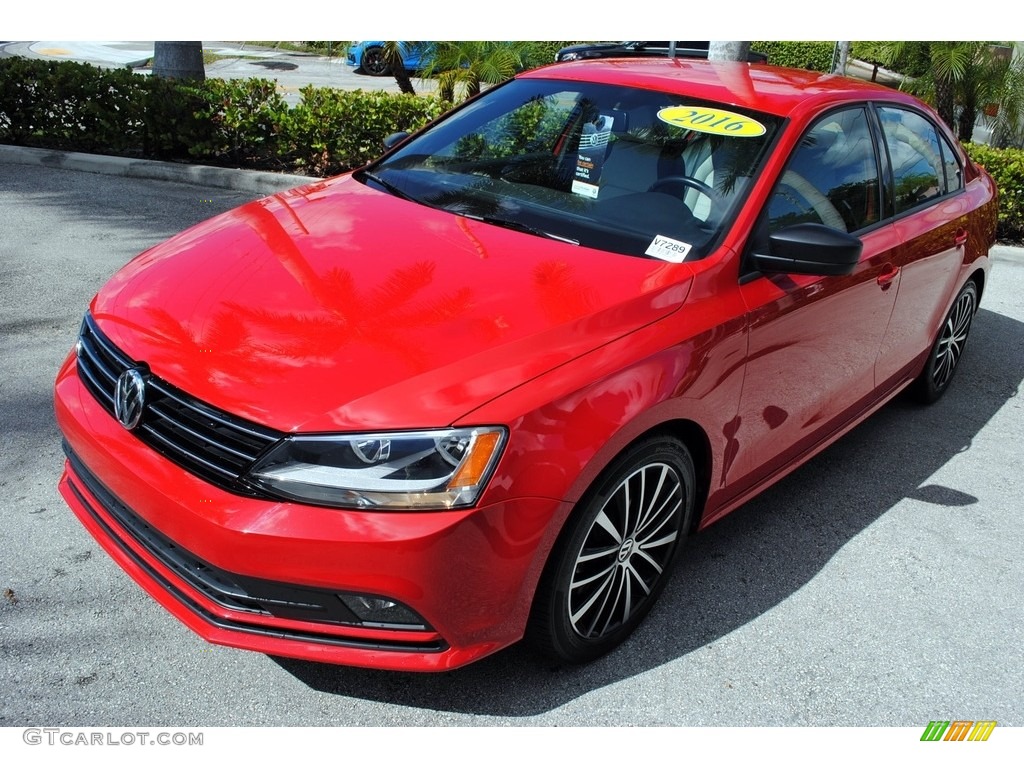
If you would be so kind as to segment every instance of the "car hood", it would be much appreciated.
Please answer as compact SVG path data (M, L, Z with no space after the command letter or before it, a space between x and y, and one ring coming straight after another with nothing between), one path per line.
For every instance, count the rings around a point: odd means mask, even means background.
M483 403L563 363L674 311L686 297L690 267L606 253L509 230L404 201L344 176L268 197L208 220L141 254L110 280L93 301L92 312L99 326L121 350L162 378L198 398L237 415L282 430L320 431L445 426Z

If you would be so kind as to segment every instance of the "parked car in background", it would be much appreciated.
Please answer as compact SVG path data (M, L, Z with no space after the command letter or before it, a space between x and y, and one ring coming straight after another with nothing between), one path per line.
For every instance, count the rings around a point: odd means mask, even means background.
M996 224L996 189L929 107L903 92L838 76L741 63L647 59L558 63L523 73L463 104L363 169L243 205L148 250L119 271L94 297L55 384L55 409L67 456L59 491L83 524L122 568L175 616L210 642L308 660L399 670L445 670L471 662L525 638L557 661L586 662L624 642L659 598L689 535L709 526L817 454L905 389L929 403L949 390L987 283Z
M675 49L670 49L671 41L623 41L616 42L579 44L565 47L558 51L555 58L556 62L571 61L581 59L650 57L671 55L684 58L708 58L709 41L675 41ZM754 63L766 63L768 58L765 54L752 51L748 54L748 61Z
M391 74L391 67L385 58L384 51L385 41L357 41L350 46L347 53L347 65L354 67L357 71L373 76L382 76ZM418 71L423 65L428 46L426 44L410 45L400 41L403 62L406 70L413 72Z

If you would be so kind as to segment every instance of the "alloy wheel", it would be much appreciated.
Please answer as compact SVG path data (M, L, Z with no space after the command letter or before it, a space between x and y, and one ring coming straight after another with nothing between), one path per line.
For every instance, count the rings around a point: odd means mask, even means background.
M361 60L361 68L368 74L372 76L382 76L388 74L390 68L385 58L383 49L377 47L366 49Z
M568 621L579 637L590 639L603 637L626 623L651 595L654 587L668 566L678 538L685 497L682 483L677 471L666 463L651 463L641 467L624 479L607 499L594 519L576 556L568 597Z
M933 386L939 390L944 389L952 377L961 357L975 311L975 296L973 291L964 291L958 298L946 319L935 352L935 360L932 373Z

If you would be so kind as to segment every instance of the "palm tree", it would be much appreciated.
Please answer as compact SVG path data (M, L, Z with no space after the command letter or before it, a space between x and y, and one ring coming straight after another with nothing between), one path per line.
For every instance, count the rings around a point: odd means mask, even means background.
M519 72L545 62L542 52L536 43L528 41L440 41L433 43L422 73L424 77L436 77L438 81L438 91L441 98L451 101L460 100L477 95L485 84L493 85L505 81Z
M923 46L928 66L920 77L905 80L901 87L931 102L940 116L957 134L961 141L970 141L979 112L986 104L995 103L1002 98L1010 66L1008 60L994 53L992 44L986 41L929 41L925 42L889 42L882 47L883 62L888 66L907 56L913 46Z
M1007 63L999 97L992 102L996 105L996 115L992 118L993 134L993 145L999 147L1024 147L1024 56L1017 56Z
M420 41L385 41L383 47L383 56L402 93L415 95L415 90L405 67L404 52L422 45Z

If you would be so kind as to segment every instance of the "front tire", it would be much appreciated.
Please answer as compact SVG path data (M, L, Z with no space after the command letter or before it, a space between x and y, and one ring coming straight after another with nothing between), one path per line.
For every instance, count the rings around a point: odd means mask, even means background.
M647 439L629 448L612 463L578 505L554 549L537 592L527 632L528 641L545 655L578 664L601 656L626 639L647 614L664 587L690 525L694 504L695 475L692 457L683 442L662 436Z
M973 319L978 307L978 297L976 284L972 281L968 281L957 297L944 320L935 343L930 353L924 369L915 383L915 394L921 402L932 403L938 400L948 388L959 365L969 333Z

